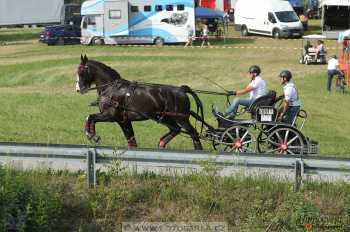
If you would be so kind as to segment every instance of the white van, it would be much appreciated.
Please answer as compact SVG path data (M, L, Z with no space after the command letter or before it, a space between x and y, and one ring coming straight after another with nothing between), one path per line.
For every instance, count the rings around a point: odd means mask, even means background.
M276 38L285 37L301 37L304 33L302 24L289 2L285 0L237 0L235 8L235 29L241 32L242 36L246 36L251 33L272 36Z

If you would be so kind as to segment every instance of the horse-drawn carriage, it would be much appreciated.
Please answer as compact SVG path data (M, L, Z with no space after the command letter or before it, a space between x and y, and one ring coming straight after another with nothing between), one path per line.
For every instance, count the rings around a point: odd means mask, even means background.
M197 91L185 86L178 87L166 85L134 82L122 79L117 71L97 61L88 60L86 56L81 58L81 63L78 68L77 75L76 90L83 94L93 89L98 92L100 113L90 114L87 118L85 126L85 132L88 139L99 143L100 137L96 135L95 126L96 122L115 122L119 124L128 142L129 149L137 146L132 125L133 121L149 120L150 119L162 124L169 128L169 132L160 138L159 147L164 148L176 136L180 133L187 133L193 141L194 149L202 150L201 140L211 141L214 148L223 152L238 153L248 152L253 153L257 152L262 153L300 155L318 153L318 144L306 137L301 131L307 118L306 112L302 109L291 125L277 121L277 111L282 99L281 97L276 98L276 92L271 91L266 95L256 99L246 111L251 116L247 119L238 119L232 120L224 118L213 110L214 115L218 121L218 127L213 127L204 120L202 102L195 92L210 93L209 91ZM190 116L201 122L206 129L199 134L190 122ZM198 112L191 111L189 96L193 96ZM96 87L90 88L93 83Z
M301 110L291 125L286 123L277 121L277 112L282 100L282 96L276 97L276 91L270 91L268 94L257 99L247 108L242 110L251 116L247 119L236 119L232 120L222 117L213 107L213 114L217 119L218 123L218 127L214 128L207 125L208 129L204 134L204 138L212 142L214 148L222 152L243 153L241 152L256 153L286 154L295 155L313 154L318 152L318 143L309 139L301 132L307 119L307 114L305 110Z

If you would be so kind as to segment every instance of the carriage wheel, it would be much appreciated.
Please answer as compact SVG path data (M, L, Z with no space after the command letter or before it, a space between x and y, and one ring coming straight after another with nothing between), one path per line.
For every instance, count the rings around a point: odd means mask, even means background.
M248 130L248 128L240 126L232 126L224 131L220 139L218 146L219 150L223 152L243 153L247 152L251 153L255 153L256 151L256 139L254 135Z
M291 128L278 128L269 133L268 135L265 142L266 142L266 151L262 151L265 153L277 154L281 154L288 155L286 154L295 155L303 155L304 149L304 145L302 137L299 132ZM259 143L259 147L260 149L260 145Z

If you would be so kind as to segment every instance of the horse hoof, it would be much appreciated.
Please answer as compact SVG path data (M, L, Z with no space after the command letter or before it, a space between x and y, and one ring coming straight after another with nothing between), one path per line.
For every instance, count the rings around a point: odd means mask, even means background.
M94 134L87 132L85 134L87 139L90 140L95 136Z
M96 135L95 134L92 138L92 140L96 143L100 143L101 139L101 137Z

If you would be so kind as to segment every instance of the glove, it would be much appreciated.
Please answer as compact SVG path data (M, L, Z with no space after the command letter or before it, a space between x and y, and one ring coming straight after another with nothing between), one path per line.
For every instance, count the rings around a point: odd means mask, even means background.
M231 96L236 95L236 91L227 91L227 96Z

